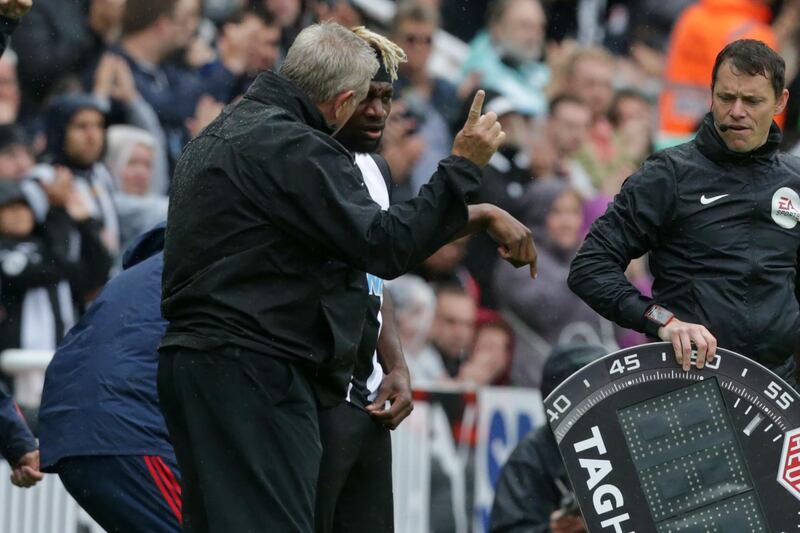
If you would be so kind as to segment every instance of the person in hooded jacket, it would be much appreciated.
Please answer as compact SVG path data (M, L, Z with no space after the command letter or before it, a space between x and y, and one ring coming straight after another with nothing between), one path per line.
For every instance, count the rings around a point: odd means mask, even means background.
M182 502L179 472L165 423L159 409L155 378L158 361L157 347L166 325L159 310L165 223L138 237L124 255L122 271L108 283L89 309L60 345L47 369L39 414L39 430L42 471L59 475L65 487L81 506L107 531L180 532Z
M48 163L38 165L31 170L31 176L41 182L45 189L52 188L61 173L68 174L75 187L88 203L92 219L101 222L103 242L110 253L116 255L120 248L120 235L118 215L113 198L113 181L108 170L102 161L106 130L105 117L106 107L96 98L87 94L78 93L62 95L53 100L47 109L45 119L47 145L45 159Z
M555 439L549 425L545 424L527 434L518 444L501 470L496 487L489 528L490 533L585 533L585 525L576 506L568 504L571 495L574 502L571 486ZM555 347L547 359L542 370L541 381L541 397L545 398L560 384L583 367L608 353L603 347L586 344L568 344Z
M628 178L606 213L595 222L571 267L569 281L570 288L602 315L618 324L673 343L676 360L688 371L693 363L700 369L716 355L717 345L743 354L790 378L800 337L800 304L797 297L798 259L800 255L800 159L778 151L782 133L772 118L783 111L787 102L784 59L762 42L743 38L726 46L717 56L712 75L712 104L694 140L652 155L637 172ZM648 252L654 282L652 299L641 294L623 275L630 261ZM692 360L693 344L696 348L696 364Z
M560 180L546 179L532 182L522 199L522 204L527 206L522 220L531 230L536 240L539 255L537 283L525 283L514 268L507 268L501 262L497 262L494 280L497 302L517 334L514 356L512 360L511 380L514 385L538 387L542 367L553 346L572 343L602 344L610 350L617 348L614 325L602 318L569 289L567 282L570 263L581 242L581 228L583 219L582 202L579 193Z

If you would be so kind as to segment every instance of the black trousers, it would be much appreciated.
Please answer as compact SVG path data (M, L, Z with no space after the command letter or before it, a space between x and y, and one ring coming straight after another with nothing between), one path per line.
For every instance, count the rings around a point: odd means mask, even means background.
M391 456L391 442L389 430L373 421L367 412L345 401L336 407L319 412L320 435L323 446L323 454L320 466L316 505L316 533L386 533L394 531Z
M183 499L183 531L193 533L232 533L293 532L308 533L312 531L316 484L322 449L320 444L316 402L308 380L297 366L289 362L233 348L224 354L171 348L161 352L158 375L158 385L160 404L171 436L182 477Z

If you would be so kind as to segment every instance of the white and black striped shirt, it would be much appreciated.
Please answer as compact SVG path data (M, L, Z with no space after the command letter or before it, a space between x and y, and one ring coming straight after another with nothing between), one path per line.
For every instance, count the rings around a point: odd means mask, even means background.
M378 360L377 350L373 350L371 354L360 349L352 377L347 391L346 400L360 407L364 407L375 399L379 387L383 379L383 370ZM369 154L355 154L355 161L361 172L364 181L373 200L384 210L388 209L390 204L389 189L387 185L391 179L387 171L385 175L373 156ZM377 320L379 336L382 323L382 318L380 310L383 299L383 290L384 280L371 274L366 274L369 293L371 298L367 313L374 312L375 316L368 316L367 320Z

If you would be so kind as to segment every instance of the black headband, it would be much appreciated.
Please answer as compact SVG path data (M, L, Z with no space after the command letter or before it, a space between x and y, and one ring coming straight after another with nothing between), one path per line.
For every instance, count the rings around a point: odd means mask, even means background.
M377 58L379 62L379 68L374 76L371 81L376 82L382 82L391 83L392 81L389 71L383 59L383 55L378 51L376 51Z

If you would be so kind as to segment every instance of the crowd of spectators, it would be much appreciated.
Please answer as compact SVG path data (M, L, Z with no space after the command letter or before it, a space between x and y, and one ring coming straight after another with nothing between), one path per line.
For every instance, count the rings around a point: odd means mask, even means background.
M602 213L623 182L655 149L688 139L709 107L711 62L725 43L746 36L760 39L777 48L787 60L787 83L792 92L797 85L800 2L793 0L491 0L375 0L36 0L32 11L24 17L0 66L0 348L52 349L118 267L121 253L134 237L167 217L171 171L184 146L230 103L237 101L260 71L279 68L285 51L303 26L330 18L348 26L365 25L388 36L405 50L409 60L401 66L380 151L392 169L394 202L414 196L446 155L476 89L487 89L485 109L498 115L508 137L485 169L479 199L502 207L532 228L539 252L538 279L531 284L526 272L499 261L489 237L463 238L444 247L413 273L387 283L395 304L398 328L415 387L497 385L538 387L543 361L555 346L578 343L601 345L610 350L643 342L641 334L619 329L599 316L567 289L568 266L593 220ZM436 71L433 58L454 37L465 43L457 72ZM800 107L795 103L778 121L784 126L785 150L798 150ZM647 262L639 259L627 272L638 288L648 290Z

